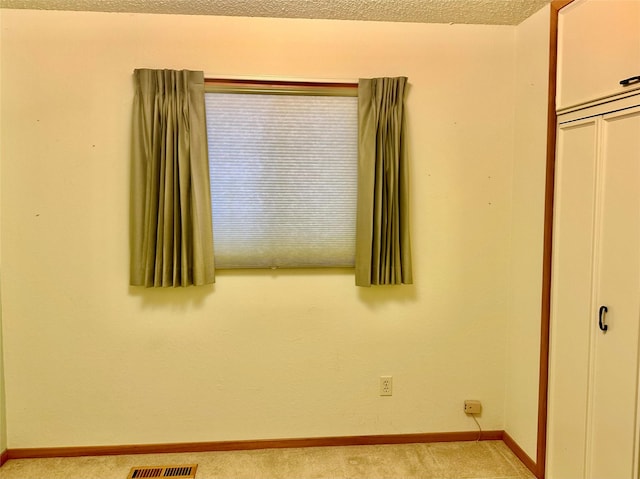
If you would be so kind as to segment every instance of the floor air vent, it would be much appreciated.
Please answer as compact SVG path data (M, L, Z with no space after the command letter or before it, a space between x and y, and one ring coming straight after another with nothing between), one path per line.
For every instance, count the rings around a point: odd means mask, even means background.
M145 466L132 468L127 479L150 478L171 478L184 479L195 478L197 467L197 465L174 465L170 466Z

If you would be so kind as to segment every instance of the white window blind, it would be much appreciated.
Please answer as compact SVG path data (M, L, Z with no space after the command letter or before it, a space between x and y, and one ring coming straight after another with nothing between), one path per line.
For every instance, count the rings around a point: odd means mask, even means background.
M357 97L279 94L205 93L206 104L215 258L217 268L353 267L355 252L355 221L357 178Z

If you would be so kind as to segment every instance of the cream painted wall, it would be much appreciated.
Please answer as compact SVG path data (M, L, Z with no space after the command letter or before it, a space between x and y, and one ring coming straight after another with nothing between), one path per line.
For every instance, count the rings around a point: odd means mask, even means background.
M2 321L2 308L1 297L0 300L0 454L7 450L7 432L6 409L6 398L4 372L3 344Z
M457 431L475 430L475 423L461 411L464 398L482 399L484 410L480 420L484 429L504 429L507 330L511 313L512 160L514 149L514 27L409 24L5 10L3 14L2 49L3 126L2 273L9 448L16 448ZM413 202L414 286L358 289L350 271L271 271L219 272L215 287L164 290L128 288L128 163L133 69L137 67L202 69L209 75L355 79L359 77L407 75L412 85L408 100ZM378 376L394 375L394 396L378 397Z
M537 445L538 381L533 381L539 374L540 330L542 287L542 270L547 118L550 10L547 6L519 25L516 30L516 90L515 153L513 158L512 237L511 285L512 309L508 323L507 360L505 416L505 429L532 459L536 459Z
M7 449L6 419L5 396L4 369L3 340L2 337L2 312L1 289L1 279L0 282L0 454ZM2 43L0 40L0 133L2 130L2 73ZM2 202L1 198L2 158L2 139L0 135L0 203ZM1 269L1 230L2 226L1 217L1 207L0 210L0 271ZM3 12L0 8L0 32L2 31L3 23Z

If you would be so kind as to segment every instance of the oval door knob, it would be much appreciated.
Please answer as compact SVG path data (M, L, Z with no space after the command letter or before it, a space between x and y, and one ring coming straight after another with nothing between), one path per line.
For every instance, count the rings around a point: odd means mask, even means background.
M608 311L608 310L607 306L602 305L599 309L599 328L604 332L608 331L608 327L609 326L604 323L604 316Z

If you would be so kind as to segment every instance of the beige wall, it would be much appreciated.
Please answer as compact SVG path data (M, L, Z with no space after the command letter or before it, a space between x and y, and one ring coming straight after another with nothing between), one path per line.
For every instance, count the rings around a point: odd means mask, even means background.
M2 328L2 312L1 289L1 279L0 281L0 452L7 450L6 417L5 398L4 375L4 358L3 351ZM2 139L0 135L0 204L2 201L1 196L2 188L1 190L2 177L1 173L2 157ZM2 225L1 218L1 208L0 211L0 272L1 270L1 241L2 237L1 232ZM2 105L2 75L0 74L0 105ZM2 43L0 40L0 72L2 71ZM0 31L2 31L3 21L3 11L0 9ZM2 130L2 110L0 107L0 133Z
M532 459L536 459L537 444L538 382L531 379L539 376L540 329L542 284L542 269L547 115L549 48L550 7L545 7L516 28L516 93L515 154L513 158L512 237L511 285L512 309L508 324L505 429Z
M5 390L4 367L3 349L2 318L2 304L0 298L0 454L7 449L7 432L6 409L6 395Z
M463 399L481 399L485 408L480 420L484 429L504 429L507 335L512 308L512 218L515 81L515 27L475 26L26 11L4 10L2 34L2 112L3 118L2 275L9 448L459 431L476 429L475 423L461 412ZM137 67L203 69L207 75L352 79L360 77L407 75L412 85L408 100L413 197L414 286L358 289L351 271L219 271L215 287L178 290L146 290L128 287L128 162L133 69ZM378 397L378 376L394 375L394 397Z

